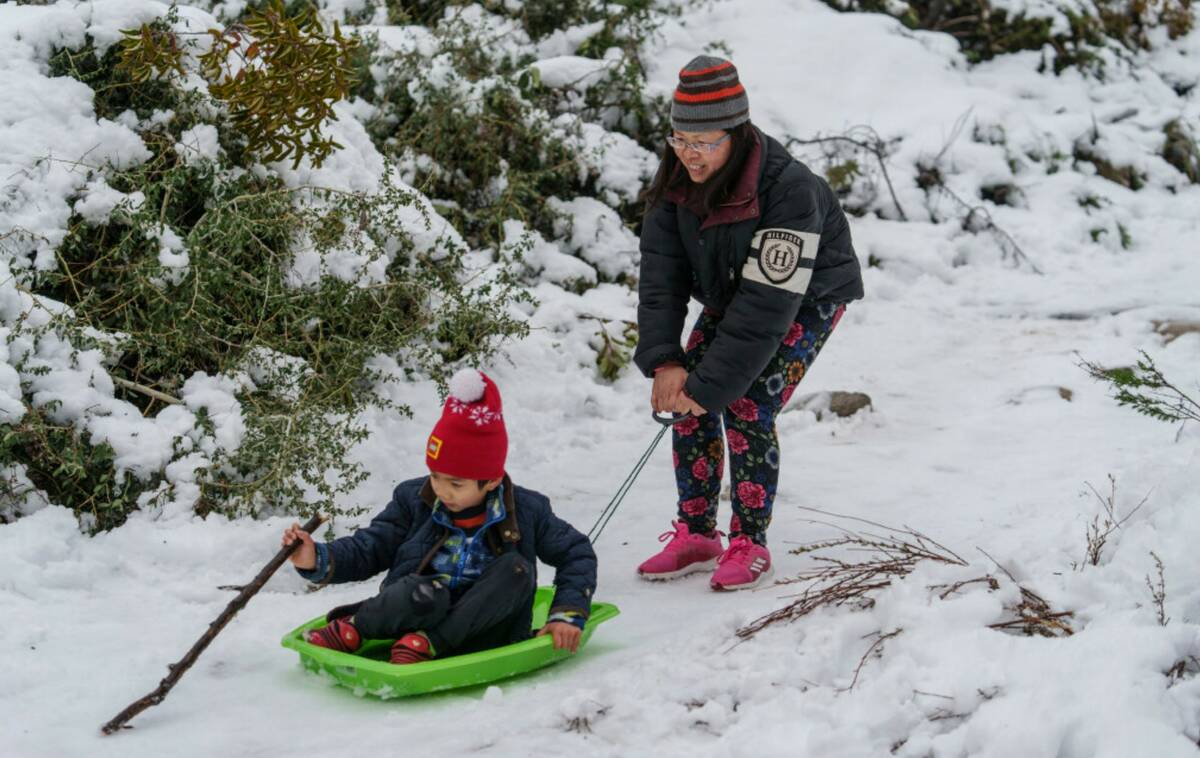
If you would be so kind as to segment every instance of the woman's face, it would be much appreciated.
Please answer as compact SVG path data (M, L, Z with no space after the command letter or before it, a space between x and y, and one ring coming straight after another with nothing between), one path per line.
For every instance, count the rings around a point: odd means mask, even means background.
M677 130L673 132L674 141L686 143L679 146L671 146L686 169L691 180L696 183L704 183L724 166L732 153L732 141L724 130L716 130L704 132L684 132ZM702 146L717 145L712 152L705 151Z

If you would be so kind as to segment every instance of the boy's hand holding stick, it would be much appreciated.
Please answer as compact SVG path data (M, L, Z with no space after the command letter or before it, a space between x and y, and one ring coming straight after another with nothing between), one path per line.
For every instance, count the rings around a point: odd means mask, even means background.
M265 584L275 572L294 551L312 550L312 559L315 563L315 547L309 534L320 526L325 519L317 513L302 528L295 525L288 531L301 530L305 533L290 542L285 538L284 545L249 584L245 585L234 599L230 601L225 610L209 626L208 630L177 663L168 666L170 673L163 679L155 690L128 706L114 718L102 726L102 732L108 735L126 727L126 723L142 711L161 702L181 677L194 663L215 637Z
M310 570L316 567L316 547L308 524L303 526L294 523L284 531L281 540L281 547L285 549L294 545L294 549L288 557L292 564L301 570Z

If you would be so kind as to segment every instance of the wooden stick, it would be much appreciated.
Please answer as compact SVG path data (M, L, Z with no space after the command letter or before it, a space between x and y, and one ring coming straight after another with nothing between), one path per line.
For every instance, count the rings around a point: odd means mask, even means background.
M291 545L282 548L249 584L245 586L210 625L207 631L177 663L168 666L169 673L155 690L128 706L115 717L101 727L102 734L109 735L122 729L132 728L125 723L144 710L163 701L168 693L183 675L194 663L215 637L265 584L275 572L302 543L298 540ZM318 514L313 516L301 529L311 534L325 519Z

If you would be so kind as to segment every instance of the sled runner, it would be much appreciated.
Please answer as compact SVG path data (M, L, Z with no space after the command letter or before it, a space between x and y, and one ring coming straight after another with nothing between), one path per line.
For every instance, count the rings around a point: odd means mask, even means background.
M350 654L316 646L304 641L304 632L326 625L325 617L321 615L286 634L280 644L298 652L304 666L312 672L326 672L339 684L353 690L356 695L371 695L385 699L417 695L493 682L541 668L571 656L567 650L554 650L550 636L534 638L497 648L413 664L395 665L388 662L392 640L365 640L360 651ZM595 602L579 643L581 651L598 624L616 616L619 612L614 604ZM533 629L538 629L545 623L554 593L554 587L544 586L537 589L533 609Z

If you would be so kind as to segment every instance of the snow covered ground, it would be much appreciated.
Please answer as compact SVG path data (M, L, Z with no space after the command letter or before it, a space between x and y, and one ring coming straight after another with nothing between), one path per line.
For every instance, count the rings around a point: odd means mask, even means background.
M652 83L668 92L680 65L715 40L727 47L749 91L753 119L771 134L804 137L868 123L885 139L903 138L889 165L907 221L852 219L858 255L883 261L865 270L867 298L852 307L799 391L866 391L875 410L846 419L821 420L795 407L781 416L782 478L771 536L777 578L813 565L788 547L838 534L823 511L921 530L971 563L965 567L926 566L880 594L873 609L827 609L737 645L736 628L788 602L794 587L715 595L699 575L665 585L639 582L633 567L653 551L674 510L669 452L663 443L600 541L600 598L621 608L574 661L497 687L404 701L362 700L305 672L277 640L298 622L373 592L374 582L311 593L291 569L283 569L220 636L164 703L143 713L124 735L101 738L98 726L153 687L231 598L222 585L243 584L274 552L287 518L236 522L178 514L136 515L120 529L86 538L67 509L47 507L0 529L0 753L7 756L425 755L600 755L1121 757L1194 755L1200 734L1200 678L1168 679L1173 664L1200 659L1200 431L1152 421L1120 407L1077 366L1080 358L1121 366L1148 350L1168 376L1196 389L1200 333L1165 341L1152 322L1200 319L1199 190L1156 156L1164 122L1200 116L1196 93L1180 97L1165 81L1200 81L1200 33L1167 44L1131 74L1114 69L1106 82L1037 73L1037 53L1009 56L968 70L948 36L909 32L884 16L839 15L813 0L700 3L663 28ZM489 367L505 398L513 479L548 494L559 513L586 531L654 435L646 381L628 371L612 385L596 382L585 315L633 319L636 298L624 288L606 284L576 296L546 282L529 338L509 350L511 362ZM120 154L120 127L110 122L71 136L22 121L38 75L20 41L0 34L0 164L20 166L35 134L62 157L87 140ZM381 508L396 482L422 473L421 448L439 409L433 386L397 388L416 418L371 417L372 439L357 452L372 474L356 500ZM1042 273L1004 261L994 234L969 234L913 182L918 161L939 156L947 185L974 203L979 185L1011 180L1024 195L1024 207L993 207L990 214ZM1049 172L1027 154L1069 154L1094 121L1101 123L1103 150L1151 177L1137 193L1080 170ZM1073 611L1074 637L1054 639L1009 635L987 627L1006 618L1018 592L988 556L1057 609ZM1102 509L1087 484L1106 494L1112 475L1119 515L1147 502L1106 545L1099 565L1083 567L1086 527ZM942 601L929 587L990 574L1005 580L995 593L975 584ZM1152 550L1164 566L1166 625L1161 625L1146 577L1158 578ZM899 629L877 656L867 655L876 635ZM88 100L76 93L80 124L87 124ZM1127 251L1116 241L1119 222L1133 240ZM1098 210L1079 205L1090 194L1105 199ZM1000 126L1004 141L975 139ZM0 29L16 15L0 8Z

